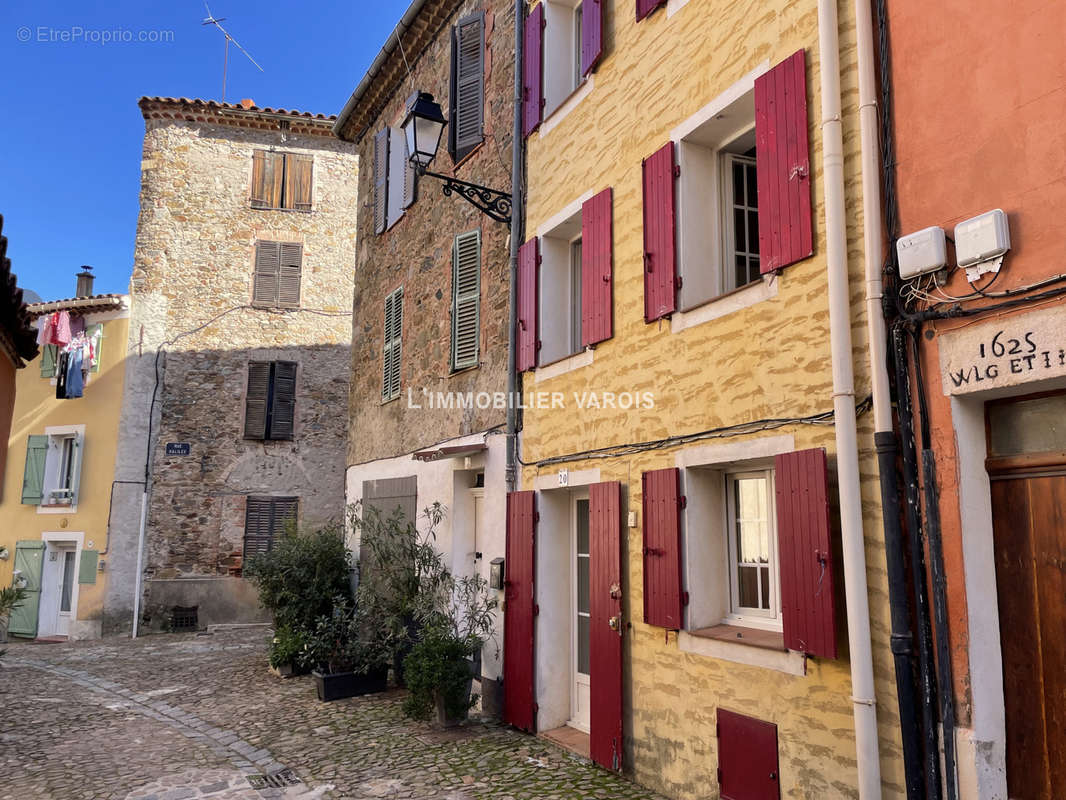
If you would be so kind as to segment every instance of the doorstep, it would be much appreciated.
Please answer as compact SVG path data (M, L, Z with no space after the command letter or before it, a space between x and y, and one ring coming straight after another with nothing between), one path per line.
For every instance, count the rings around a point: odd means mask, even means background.
M590 759L590 735L572 727L564 725L558 728L537 734L541 737L548 740L569 751L586 759Z

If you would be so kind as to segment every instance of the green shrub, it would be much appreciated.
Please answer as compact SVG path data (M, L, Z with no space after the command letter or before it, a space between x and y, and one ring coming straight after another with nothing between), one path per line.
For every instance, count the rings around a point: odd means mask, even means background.
M350 557L340 525L330 524L312 531L299 531L294 526L287 529L269 552L254 556L245 563L243 575L258 588L260 603L272 613L277 630L287 629L294 634L307 634L314 631L318 618L332 615L336 597L350 597Z
M295 666L301 665L307 643L305 635L288 627L281 626L276 631L269 648L269 664L276 669L287 664Z
M365 674L387 668L393 658L393 652L384 629L359 609L353 609L347 597L338 597L331 614L318 619L313 633L306 638L301 660L303 666L329 673L350 672Z
M447 716L453 719L463 719L477 700L477 695L470 693L472 665L468 643L441 631L427 631L423 638L415 644L404 663L405 678L409 692L403 703L403 712L412 718L422 720L429 719L436 711L438 698L442 703Z

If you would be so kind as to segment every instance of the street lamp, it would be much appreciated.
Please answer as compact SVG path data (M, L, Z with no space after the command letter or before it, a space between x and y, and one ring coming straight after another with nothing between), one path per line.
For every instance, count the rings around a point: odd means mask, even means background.
M421 177L427 175L443 182L442 191L444 195L458 194L487 215L498 221L510 224L512 204L510 194L427 170L437 152L444 127L447 123L440 106L428 92L416 91L409 98L406 105L407 113L401 126L406 140L410 162Z

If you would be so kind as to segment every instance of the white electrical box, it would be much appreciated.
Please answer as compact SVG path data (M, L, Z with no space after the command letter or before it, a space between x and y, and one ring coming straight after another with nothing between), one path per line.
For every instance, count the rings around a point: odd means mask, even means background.
M957 224L954 231L956 255L958 266L965 268L969 266L1001 257L1010 249L1010 238L1007 217L1003 209L995 209Z
M942 227L933 226L899 238L896 244L900 278L906 280L930 272L944 268L947 263L946 236Z

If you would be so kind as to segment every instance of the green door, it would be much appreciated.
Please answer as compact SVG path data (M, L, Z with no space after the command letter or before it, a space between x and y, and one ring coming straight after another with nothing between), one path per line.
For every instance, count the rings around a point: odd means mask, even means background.
M23 584L28 593L26 600L11 612L8 628L9 634L34 638L38 629L38 616L45 545L44 541L19 541L16 545L14 568L19 573L17 577Z

